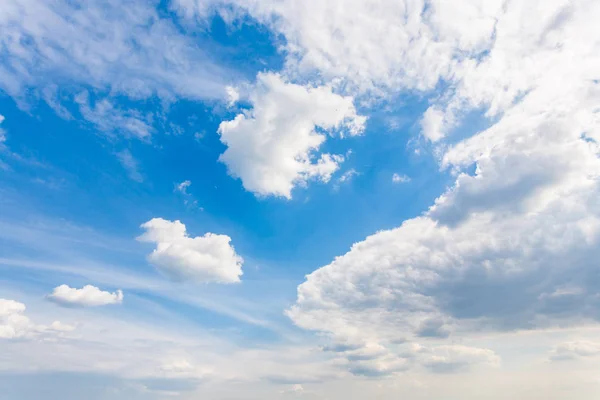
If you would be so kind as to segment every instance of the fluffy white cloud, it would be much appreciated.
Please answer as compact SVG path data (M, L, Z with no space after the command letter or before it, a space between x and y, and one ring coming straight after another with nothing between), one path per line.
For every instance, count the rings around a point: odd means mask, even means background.
M237 255L231 243L231 238L226 235L207 233L203 236L193 237L188 236L185 225L179 221L170 221L159 218L154 218L140 226L147 231L136 239L140 241L155 243L157 248L148 256L148 261L172 279L177 280L190 280L201 282L235 283L241 280L243 259Z
M437 148L442 168L451 169L457 176L454 186L438 198L425 215L405 221L400 227L372 235L309 276L299 288L297 302L287 313L300 327L326 333L336 341L365 341L383 346L389 354L398 354L394 343L399 340L442 340L447 336L463 337L482 330L500 331L599 321L598 279L593 260L600 258L600 207L597 201L600 191L600 120L597 109L600 93L597 72L600 61L599 27L591 16L600 12L597 2L511 2L500 8L490 2L475 8L459 1L443 14L444 2L434 2L414 23L428 26L411 46L420 50L441 48L428 66L418 72L414 86L425 88L445 75L435 73L452 67L451 86L426 115L423 135L442 144ZM495 119L489 128L451 145L442 142L452 129L460 127L460 115L478 110ZM399 30L410 29L411 12L396 31L380 36L391 37ZM349 25L334 40L342 38ZM533 21L525 15L540 16ZM434 37L427 36L434 31L440 33ZM386 16L379 16L384 27Z
M0 339L10 339L30 336L36 333L36 328L32 323L29 318L23 315L26 308L24 304L11 300L0 299Z
M16 314L20 314L24 312L26 308L24 304L17 302L13 300L0 299L0 317L5 318L11 315Z
M292 74L307 75L316 71L327 80L342 79L341 85L360 92L397 91L404 89L428 90L434 88L440 79L451 79L456 65L463 60L481 56L492 44L496 19L502 8L502 0L485 0L453 2L451 8L442 0L429 1L417 0L351 0L307 0L264 1L260 0L230 0L216 3L233 3L287 38L287 68ZM177 0L180 9L186 16L195 12L202 17L206 14L206 2L198 0Z
M507 4L500 0L455 1L450 4L442 0L374 0L364 1L326 0L289 0L277 1L232 0L211 2L237 4L239 12L246 12L287 38L286 73L304 80L315 71L326 80L334 80L347 93L390 95L409 89L430 92L442 81L445 91L434 96L433 104L424 115L422 121L424 136L433 141L439 141L460 122L461 116L473 109L484 109L490 117L498 115L532 90L554 83L558 92L596 81L600 60L598 53L598 28L594 22L598 11L597 1L586 0L575 3L563 0L515 2ZM203 17L208 3L190 0L176 0L184 15L198 14ZM571 60L586 60L577 64Z
M444 112L434 107L429 107L425 112L420 122L423 136L424 136L432 142L436 142L443 138L446 134L446 124L447 126L446 118Z
M454 187L440 197L426 215L406 221L398 228L378 233L353 246L351 250L328 265L312 273L298 289L298 301L288 314L300 327L326 332L336 338L364 338L387 345L401 338L444 337L433 332L463 335L475 330L531 329L542 326L552 326L568 320L571 325L598 319L597 279L593 261L600 257L600 209L598 205L600 165L598 144L581 137L581 130L570 112L542 119L529 117L518 110L517 115L507 114L498 124L448 151L446 160L462 160L473 150L477 167L474 175L460 174ZM593 132L596 127L588 125L586 132ZM476 144L485 144L484 148L472 149Z
M338 167L338 163L343 160L342 156L326 154L316 155L315 153L326 139L325 134L317 132L317 128L325 130L335 130L346 129L351 136L360 133L364 127L365 118L357 115L352 97L343 97L332 92L332 88L325 86L313 87L287 83L277 74L266 73L258 75L256 86L250 96L252 109L238 115L233 120L222 122L219 128L221 140L228 148L219 159L226 164L231 175L240 178L245 188L259 195L272 195L290 198L292 189L297 185L304 185L310 179L315 178L327 182Z
M123 294L121 290L112 293L107 291L103 291L96 287L91 285L87 285L80 289L72 288L65 284L55 287L52 293L48 295L48 299L60 305L73 306L92 307L123 303Z
M62 323L58 321L54 321L50 326L36 325L28 317L24 315L26 308L25 304L12 300L0 299L0 339L29 339L41 335L61 335L62 333L72 331L74 327Z

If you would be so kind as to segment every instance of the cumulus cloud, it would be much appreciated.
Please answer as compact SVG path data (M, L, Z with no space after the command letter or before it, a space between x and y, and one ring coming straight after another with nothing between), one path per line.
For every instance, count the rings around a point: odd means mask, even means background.
M430 91L442 87L421 119L421 134L434 144L441 168L452 172L457 179L425 213L354 244L348 252L307 276L298 289L297 301L286 313L300 327L318 332L333 343L328 349L344 357L347 370L360 375L381 376L409 368L416 362L435 372L457 372L469 365L497 365L499 360L492 350L457 346L429 346L429 342L484 332L596 323L599 317L597 261L600 257L600 153L599 86L600 48L597 19L600 7L598 1L428 1L399 1L293 0L271 1L237 0L233 2L286 38L286 80L275 74L260 74L249 100L253 108L220 125L219 132L228 149L221 157L231 174L240 178L245 188L257 194L290 197L292 189L312 178L328 180L341 160L327 154L314 155L326 138L317 129L339 129L349 120L357 133L362 123L352 105L354 98L366 94L391 95L404 90ZM201 280L238 281L242 266L225 235L189 238L182 223L155 219L143 225L148 232L139 239L158 244L148 259L160 269L178 278L200 275ZM452 138L452 129L461 130L461 117L475 111L491 125L469 137ZM594 343L561 344L554 350L556 358L583 357L597 353ZM328 86L303 86L291 83L294 77L304 82L315 74L326 81L335 78L336 93L347 93L354 97L339 96ZM405 342L427 341L428 346L411 348ZM179 0L181 7L192 4L197 11L199 2ZM218 246L213 243L214 236L223 237ZM227 270L226 278L214 272Z
M26 306L22 303L12 300L0 299L0 339L31 339L41 335L60 335L66 332L72 331L74 327L55 320L50 326L37 325L32 322L29 317L25 316Z
M20 314L24 312L26 308L24 304L12 300L0 299L0 317L4 318L14 314Z
M179 221L170 221L160 218L155 218L141 225L146 232L136 239L142 242L156 243L156 248L148 257L148 261L170 278L178 281L189 280L200 282L239 283L242 270L243 259L233 249L230 236L208 233L202 236L192 237L188 236L185 225Z
M253 0L232 0L225 3L232 3L284 36L287 40L286 68L290 73L304 76L317 72L327 80L340 79L341 85L352 91L366 93L398 92L405 89L432 90L440 79L452 79L454 70L462 61L478 58L492 46L496 19L502 8L502 2L498 0L486 0L454 2L451 8L442 0L429 1L426 6L421 0L376 0L367 2L359 0L308 0L261 1ZM205 1L175 0L183 14L205 15L206 5Z
M442 144L437 147L441 169L449 169L457 176L454 185L441 195L424 215L406 221L395 229L379 232L352 246L351 250L311 274L299 288L297 302L287 313L298 326L323 333L337 340L362 340L380 344L396 355L394 342L405 337L413 341L425 336L439 341L449 335L467 336L478 331L499 331L598 322L597 276L593 260L600 258L600 208L597 201L600 190L600 123L597 112L600 90L596 71L600 63L597 25L590 15L600 11L596 2L568 3L558 2L496 3L452 3L452 11L442 2L433 2L425 13L411 21L411 12L397 15L409 16L390 35L427 22L425 30L403 54L408 54L421 42L420 55L439 47L440 51L424 69L416 70L414 86L427 88L452 67L451 87L430 110L436 123L424 127L423 134ZM451 127L461 128L458 116L475 110L490 118L490 127L453 143L443 143ZM541 16L534 21L522 17L532 13ZM405 68L394 78L403 81ZM365 10L367 21L376 12ZM378 15L381 23L392 17ZM342 40L344 27L334 40ZM339 20L314 23L337 24ZM387 82L387 75L382 74L380 82ZM300 48L310 49L317 41ZM368 40L368 33L356 43ZM419 56L412 61L426 61Z
M473 109L484 110L487 116L493 117L510 107L524 95L539 87L555 82L560 88L575 88L582 82L595 80L600 60L597 50L597 31L593 16L598 7L593 0L587 0L575 3L560 0L548 1L539 0L506 4L500 0L455 1L450 4L445 1L395 0L353 1L338 0L318 1L289 0L277 1L229 0L243 13L247 13L286 37L286 73L302 80L316 72L326 80L335 81L348 93L388 96L412 89L430 94L441 81L447 90L433 95L433 103L422 118L423 135L434 142L439 141L454 127L459 125L461 115ZM190 0L175 0L184 15L205 15L206 2ZM528 21L527 15L539 15L535 21ZM571 63L573 59L586 60L581 63Z
M460 174L454 187L440 197L426 215L405 221L399 228L380 232L353 246L349 252L308 276L306 282L299 286L297 303L287 313L299 326L340 336L366 337L386 343L399 337L440 336L441 320L463 335L473 330L535 329L540 326L551 326L566 321L575 324L598 319L597 275L592 261L600 257L600 210L595 200L599 193L600 163L597 144L581 138L580 131L568 113L543 121L542 125L523 124L524 116L512 119L510 114L490 129L495 134L488 137L495 142L482 156L478 156L474 175ZM448 158L465 145L481 144L481 136L476 136L448 151ZM479 134L487 137L490 130Z
M219 159L227 165L230 174L241 179L243 185L247 190L263 196L271 195L291 198L291 190L298 185L305 185L308 180L315 179L327 182L338 168L343 156L316 153L326 139L325 134L318 132L317 128L324 130L344 130L353 135L360 133L364 129L365 118L357 115L352 98L335 94L329 86L311 87L288 83L279 75L270 73L258 74L256 86L250 96L252 109L236 116L234 120L221 122L219 129L222 141L228 148Z
M103 291L96 287L91 285L87 285L80 289L72 288L65 284L55 287L51 294L47 296L48 299L58 304L66 306L94 307L115 304L121 304L123 300L123 294L121 290L112 293L107 291Z
M420 122L422 133L426 138L433 142L436 142L443 138L446 134L446 128L445 117L443 111L433 107L429 107L424 113Z

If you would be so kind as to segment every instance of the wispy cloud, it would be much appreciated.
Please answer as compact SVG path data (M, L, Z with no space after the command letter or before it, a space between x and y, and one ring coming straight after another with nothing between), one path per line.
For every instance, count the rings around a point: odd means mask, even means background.
M411 181L411 178L406 175L401 175L397 173L394 173L392 176L392 182L395 183L407 183Z
M119 161L126 170L130 178L131 179L137 182L143 182L143 177L138 168L138 163L128 149L126 149L116 153L116 155Z
M126 137L131 137L143 140L147 140L153 131L153 128L147 116L143 116L139 111L133 110L125 111L118 108L109 100L105 98L97 100L92 103L88 92L82 92L75 97L75 101L79 106L79 110L84 119L93 124L95 128L106 134L113 135L121 134Z
M65 0L61 0L51 3L41 0L9 0L4 2L0 25L3 32L1 41L0 87L9 94L22 101L27 89L42 90L60 83L87 86L122 94L135 98L146 98L156 94L167 100L176 97L203 99L226 98L225 82L230 80L233 72L217 64L197 43L194 39L185 35L168 18L162 18L154 7L154 2L102 0L90 0L81 5Z

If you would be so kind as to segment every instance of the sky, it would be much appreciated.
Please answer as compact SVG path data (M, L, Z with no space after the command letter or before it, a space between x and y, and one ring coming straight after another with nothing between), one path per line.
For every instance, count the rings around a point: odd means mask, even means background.
M600 394L600 200L600 3L592 0L148 0L4 0L0 8L0 391L7 400L303 399L528 400L597 399Z

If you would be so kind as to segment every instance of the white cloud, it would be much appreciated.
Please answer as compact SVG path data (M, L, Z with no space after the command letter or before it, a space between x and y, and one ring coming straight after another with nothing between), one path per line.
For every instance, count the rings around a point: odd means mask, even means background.
M185 225L178 221L170 221L159 218L154 218L140 226L147 231L136 239L140 241L156 243L156 248L148 257L148 261L172 279L177 280L190 280L201 282L235 283L241 280L243 259L238 255L230 244L231 238L226 235L207 233L203 236L193 237L188 236Z
M598 321L597 277L593 261L600 258L600 210L596 200L600 192L600 120L597 113L600 85L591 78L599 60L600 42L590 39L598 29L590 15L600 10L594 2L563 5L557 2L516 2L499 9L492 42L488 46L468 35L463 15L454 22L449 16L437 29L451 35L455 52L465 47L488 48L479 61L456 64L455 87L445 94L443 118L479 109L496 119L489 128L449 145L438 146L441 166L452 170L457 176L454 186L440 196L425 215L407 220L396 229L379 232L352 246L349 252L309 275L298 289L298 299L288 314L298 326L325 333L336 340L370 341L381 345L394 355L396 339L420 340L420 336L443 342L445 336L468 337L478 331L530 330L566 324L577 325ZM453 4L452 13L463 12L464 4ZM425 15L437 15L438 2ZM433 64L444 65L443 54ZM534 22L523 15L540 15ZM441 141L442 135L428 135ZM444 122L444 129L454 125Z
M0 339L31 339L41 335L61 335L62 333L72 331L74 327L62 323L58 321L54 321L50 326L36 325L28 317L24 315L26 308L24 304L13 300L0 299Z
M149 121L139 111L131 110L126 112L115 107L108 99L96 100L94 104L90 103L89 95L86 91L75 96L75 101L79 106L80 112L85 119L93 124L99 130L109 135L122 134L127 137L134 137L142 140L147 139L151 136L153 129Z
M484 366L493 367L498 367L500 364L500 359L492 350L479 348L469 347L461 345L447 345L434 348L430 348L418 346L417 352L421 358L421 363L427 368L433 372L438 373L447 373L458 372L475 367L480 368Z
M112 293L107 291L103 291L96 287L91 285L87 285L80 289L72 288L65 284L55 287L51 294L47 296L49 300L61 305L71 306L92 307L102 306L114 304L121 304L123 300L123 294L121 290Z
M13 300L0 299L0 317L4 318L14 314L20 314L24 312L26 308L24 304L17 302Z
M187 195L187 188L191 186L191 182L190 180L186 180L176 185L176 190L185 195Z
M116 155L119 161L128 173L130 179L137 182L143 182L143 177L138 168L138 163L128 149L126 149L116 153Z
M342 86L346 85L353 91L377 93L407 89L429 90L434 88L440 79L451 79L456 65L463 60L478 57L492 45L497 14L502 10L502 1L486 0L455 2L451 8L443 1L432 1L425 4L420 0L395 1L391 0L354 1L337 0L317 1L291 0L277 1L231 0L236 4L277 32L283 34L287 40L287 52L286 67L290 73L304 76L317 72L327 80L339 79ZM178 0L179 7L188 15L195 12L201 16L205 15L205 2L184 0Z
M229 81L233 73L218 65L196 43L194 38L186 36L167 18L161 18L153 3L135 1L95 0L87 1L83 7L67 0L59 0L51 4L43 0L9 0L3 2L3 11L0 17L0 29L3 33L0 47L3 61L0 65L0 88L19 100L32 89L42 91L49 86L57 85L90 86L113 93L124 94L136 99L149 97L155 94L167 101L177 96L196 99L223 99L226 95L224 82Z
M455 166L470 154L474 155L477 167L474 175L459 174L455 186L439 198L426 215L406 221L398 228L378 233L353 246L349 252L308 276L306 282L299 286L297 303L289 312L290 317L303 328L326 332L333 336L366 338L386 345L401 337L431 336L428 320L443 320L449 331L464 336L475 330L531 329L558 324L563 320L575 324L597 319L598 300L594 288L597 282L592 261L600 257L600 211L595 201L599 193L600 162L598 145L580 137L581 128L573 119L574 113L549 114L543 119L528 116L529 100L525 99L523 105L488 130L450 149L444 158ZM594 132L595 126L589 125L584 131ZM574 99L564 98L563 108Z
M443 341L445 335L467 337L477 331L498 331L597 322L598 301L593 260L600 258L600 210L597 204L600 169L600 121L598 117L600 54L599 28L595 20L600 11L598 2L539 1L507 2L496 0L462 1L365 1L238 0L234 3L287 38L286 76L302 80L315 75L335 82L336 88L368 102L366 94L388 96L413 88L431 95L431 105L420 120L422 135L430 141L443 169L450 169L457 176L454 186L439 197L425 215L408 220L396 229L380 232L352 246L349 252L309 275L298 289L298 300L288 313L298 326L328 334L336 341L377 343L389 351L383 352L393 366L396 340L424 338ZM475 125L461 119L477 114L493 126L467 137ZM371 360L374 374L396 369ZM193 1L180 1L182 8Z
M175 184L175 191L180 193L182 196L184 205L192 209L197 209L203 211L203 207L200 207L197 200L187 191L192 184L190 180L186 180L180 183Z
M337 180L333 187L335 191L336 190L340 190L339 189L342 184L350 183L354 178L356 176L360 175L360 173L353 168L352 168L342 174Z
M53 321L48 328L50 331L59 332L70 332L76 329L76 327L71 325L66 324L59 321Z
M351 181L355 175L356 176L360 174L354 169L351 169L347 171L338 178L338 182L341 183L343 183Z
M278 74L258 74L256 86L250 97L253 108L230 121L222 122L219 128L221 140L228 148L219 159L226 164L231 175L240 178L245 188L259 195L271 195L291 198L291 191L297 185L304 185L310 179L318 179L327 183L344 157L328 154L315 154L326 139L325 135L316 131L317 127L326 130L347 130L350 135L359 134L363 130L365 118L357 115L351 97L343 97L333 93L330 87L324 86L317 87L303 86L285 82Z
M600 356L600 343L584 340L572 341L559 344L553 350L550 356L550 360L556 361L571 360L583 358Z
M239 100L240 99L240 95L239 90L231 86L227 86L226 89L228 105L229 107L233 107Z
M0 126L0 147L4 145L3 144L6 140L6 131L2 128ZM6 118L2 115L0 115L0 125L2 124L5 119Z
M292 0L275 1L231 0L242 12L246 12L286 37L286 74L302 80L316 72L327 81L335 81L346 93L390 96L409 89L430 93L442 82L445 89L433 96L435 100L422 119L423 135L434 141L440 141L468 110L485 109L489 117L493 117L510 107L524 95L540 87L556 83L556 91L570 90L597 79L596 72L600 65L597 46L598 28L594 23L598 5L592 0L586 0L575 3L562 0L517 2L507 4L500 0L455 1L450 4L446 1L394 0L351 1L339 0L316 1ZM179 0L175 2L186 16L195 13L205 16L206 2ZM529 21L529 15L539 16L533 21ZM574 59L586 60L581 63L572 63Z
M442 81L443 93L437 95L422 120L423 135L435 143L442 167L456 172L455 185L440 196L426 214L408 220L395 229L379 232L352 246L348 252L308 276L298 290L298 300L288 313L297 326L324 333L345 358L345 366L353 373L375 376L390 374L410 367L413 359L433 372L456 372L470 365L498 365L498 357L490 350L477 347L462 348L446 343L486 333L598 322L598 281L596 260L600 259L599 156L600 129L597 107L600 97L597 73L600 67L597 17L600 5L593 1L429 1L366 1L240 0L236 2L286 37L288 54L286 77L297 78L318 75L326 80L341 77L335 87L353 94L375 93L384 95L408 89L430 92ZM260 76L251 102L255 108L222 125L229 129L229 160L223 160L249 191L290 197L292 188L312 177L328 178L338 167L335 159L320 171L310 170L315 164L308 154L317 150L324 138L315 139L313 117L302 106L309 102L290 101L288 90L304 94L310 90L267 74ZM207 238L189 238L182 223L165 222L151 240L159 245L149 260L175 269L197 255L189 241ZM452 128L460 129L460 116L477 111L494 121L490 128L451 144ZM559 345L554 352L578 358L596 354L596 344L579 342ZM405 351L403 342L428 341L428 346ZM294 128L298 112L304 134L299 136ZM300 137L304 140L299 147L286 141ZM206 263L193 262L190 269Z
M11 339L31 336L36 333L36 328L29 319L29 318L23 315L25 309L25 305L11 300L0 299L0 339Z
M397 173L394 173L392 176L392 182L395 183L407 183L411 181L411 178L406 175L401 175Z
M432 142L436 142L442 139L446 135L447 123L446 118L444 112L435 107L429 107L424 113L420 122L423 135Z
M306 389L305 389L303 385L299 384L293 384L292 386L284 390L280 390L281 397L286 399L291 398L303 398L301 399L309 398L313 399L320 398L317 394Z

